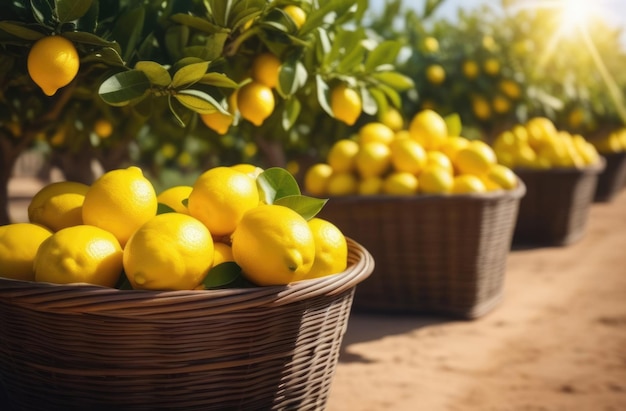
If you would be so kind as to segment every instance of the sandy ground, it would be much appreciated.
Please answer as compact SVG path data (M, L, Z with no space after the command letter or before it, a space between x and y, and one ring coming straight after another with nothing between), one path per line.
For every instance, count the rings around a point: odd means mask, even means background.
M584 237L576 243L563 247L547 247L511 251L508 260L503 302L484 317L471 321L448 320L440 317L352 315L327 405L327 411L617 411L626 410L626 189L610 203L593 203ZM12 204L10 211L14 221L25 221L28 201L38 182L22 177L11 182Z

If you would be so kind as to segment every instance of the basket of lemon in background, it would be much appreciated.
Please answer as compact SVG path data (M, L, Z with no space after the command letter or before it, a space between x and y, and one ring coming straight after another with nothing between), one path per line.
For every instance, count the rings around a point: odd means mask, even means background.
M582 238L586 229L589 212L593 202L599 177L605 167L605 161L593 144L581 135L573 135L563 130L558 130L549 118L543 117L533 117L524 124L518 124L502 132L494 139L493 147L499 161L514 169L516 173L525 183L527 192L522 200L514 233L513 243L521 245L545 245L562 246L570 244Z
M604 157L606 164L604 171L599 175L594 197L594 201L599 202L609 202L613 200L615 196L619 195L626 186L626 127L622 127L608 133L604 136L590 139L590 141L601 155Z
M362 125L353 138L339 140L330 148L325 161L311 166L304 175L304 190L314 196L328 196L329 200L319 215L335 224L347 235L364 245L374 256L376 267L371 277L357 288L353 308L362 311L421 313L433 313L470 318L481 316L495 307L502 296L507 259L520 200L525 192L525 186L511 169L499 163L491 147L483 141L467 139L458 135L460 127L454 130L454 117L444 118L431 109L415 113L408 126L391 127L383 122L372 122Z
M283 168L262 169L246 164L208 169L191 186L173 187L159 194L137 166L107 171L90 186L73 182L54 182L42 188L29 203L29 222L0 226L0 399L11 409L37 409L43 402L51 409L131 408L206 409L314 409L326 401L357 284L373 271L373 259L365 248L345 235L333 224L316 216L326 200L302 195L295 179Z

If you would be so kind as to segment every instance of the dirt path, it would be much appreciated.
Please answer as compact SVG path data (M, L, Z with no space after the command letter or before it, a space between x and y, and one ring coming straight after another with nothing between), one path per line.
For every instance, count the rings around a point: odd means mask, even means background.
M626 410L626 190L609 204L597 203L592 206L585 236L578 242L569 246L514 250L509 254L504 302L487 316L473 321L449 321L442 318L357 315L351 317L340 361L330 394L327 411L381 411L611 411Z

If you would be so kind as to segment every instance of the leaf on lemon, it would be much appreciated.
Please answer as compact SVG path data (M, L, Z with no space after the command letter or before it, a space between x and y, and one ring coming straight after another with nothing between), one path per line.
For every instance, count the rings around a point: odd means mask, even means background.
M212 289L232 287L236 285L240 286L244 281L241 268L234 262L229 261L217 265L210 269L203 281L202 284L206 289Z
M174 212L176 212L174 209L167 205L162 203L158 203L157 208L157 215L162 214Z
M275 201L274 204L287 207L299 213L307 221L316 216L326 203L329 200L300 195L293 195L280 198Z
M284 169L279 167L273 167L265 170L257 177L257 185L261 195L261 199L267 204L274 204L276 200L287 196L300 195L301 192L297 182L291 173Z

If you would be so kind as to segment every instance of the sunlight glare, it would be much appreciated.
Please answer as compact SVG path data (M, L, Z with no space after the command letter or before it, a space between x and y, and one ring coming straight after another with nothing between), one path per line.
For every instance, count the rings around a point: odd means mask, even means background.
M594 3L587 0L561 0L561 24L563 29L568 31L583 26L588 22L594 11Z

